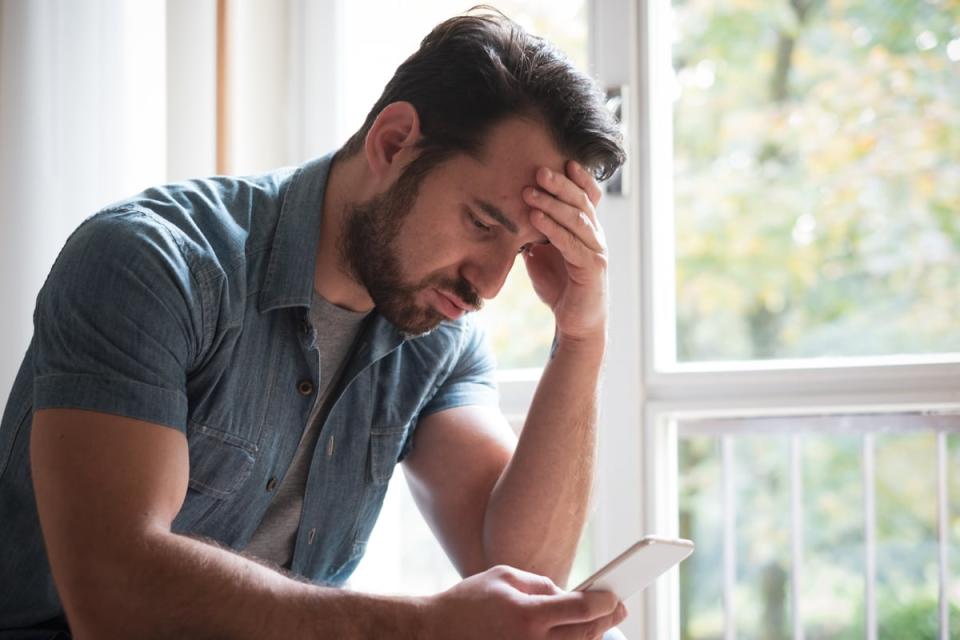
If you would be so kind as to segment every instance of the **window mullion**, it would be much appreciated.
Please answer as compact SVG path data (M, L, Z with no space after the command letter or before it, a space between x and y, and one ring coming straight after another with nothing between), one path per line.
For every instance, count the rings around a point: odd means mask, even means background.
M802 464L802 441L800 435L792 435L790 442L790 486L791 508L791 605L793 624L793 640L803 640L804 635L801 596L803 557L804 527Z
M937 432L937 487L938 509L938 541L939 605L939 636L941 640L948 640L950 631L949 622L949 585L948 552L949 497L947 480L949 471L947 459L947 431L942 430Z
M863 439L862 461L863 473L864 519L864 528L865 598L866 634L867 640L877 640L876 589L876 525L875 482L875 442L873 434L866 434Z
M725 624L724 635L725 640L736 640L736 607L735 596L737 557L736 542L736 500L735 453L734 436L726 435L721 440L723 467L723 572L724 579L723 593L725 616Z

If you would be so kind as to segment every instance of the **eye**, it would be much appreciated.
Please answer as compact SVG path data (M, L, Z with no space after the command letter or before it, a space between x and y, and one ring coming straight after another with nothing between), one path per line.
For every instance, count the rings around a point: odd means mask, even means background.
M519 249L518 254L522 254L529 251L532 246L538 245L542 246L551 244L549 240L545 239L538 242L532 243L528 243L524 245Z
M486 224L481 220L474 214L469 210L465 211L472 225L476 228L480 230L485 233L489 233L493 230L492 226Z

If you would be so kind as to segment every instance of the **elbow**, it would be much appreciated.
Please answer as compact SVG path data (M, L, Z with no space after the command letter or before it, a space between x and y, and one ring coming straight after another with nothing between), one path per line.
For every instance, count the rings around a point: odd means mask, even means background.
M124 619L128 610L124 603L116 602L109 590L104 588L103 583L110 577L98 570L86 580L70 576L54 580L70 629L71 636L77 640L116 637L118 627L125 627Z
M146 541L124 539L121 544L112 543L98 546L97 551L77 555L81 557L54 565L54 581L64 609L72 637L80 639L143 637L143 627L148 625L142 615L150 608L149 584L154 578L154 572L150 570Z

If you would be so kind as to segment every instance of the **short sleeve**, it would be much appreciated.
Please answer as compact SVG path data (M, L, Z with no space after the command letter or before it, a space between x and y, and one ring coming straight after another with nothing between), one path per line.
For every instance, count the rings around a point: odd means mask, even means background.
M203 333L201 295L193 281L183 247L167 222L139 210L102 213L83 224L67 241L38 297L34 318L35 330L34 409L71 408L98 411L158 423L184 431L187 417L186 372L199 350Z
M432 399L428 402L420 413L421 417L457 406L474 405L498 406L499 400L495 378L496 362L482 326L471 318L465 327L464 339L457 360L446 379L442 382Z

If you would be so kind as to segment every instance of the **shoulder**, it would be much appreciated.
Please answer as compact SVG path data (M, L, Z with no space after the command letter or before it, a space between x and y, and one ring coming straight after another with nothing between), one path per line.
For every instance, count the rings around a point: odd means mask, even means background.
M405 346L409 353L417 353L424 361L432 360L441 371L441 377L468 371L493 371L497 366L482 323L474 314L468 314L455 321L445 321L427 335L408 341Z
M188 259L195 263L195 268L218 266L220 271L228 271L249 254L265 249L271 242L282 205L283 195L295 170L286 168L254 176L236 177L221 176L191 180L154 187L112 206L111 210L123 209L138 212L155 224L165 227L169 233L177 239Z
M483 345L486 341L486 335L482 323L472 314L467 314L454 321L443 321L435 329L424 335L406 341L405 346L413 349L433 352L450 356L459 356L465 352Z

